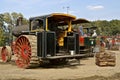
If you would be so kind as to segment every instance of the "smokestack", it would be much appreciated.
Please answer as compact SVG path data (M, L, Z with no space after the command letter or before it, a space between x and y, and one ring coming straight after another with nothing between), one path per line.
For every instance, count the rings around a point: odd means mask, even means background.
M16 26L21 26L22 25L23 17L18 17Z

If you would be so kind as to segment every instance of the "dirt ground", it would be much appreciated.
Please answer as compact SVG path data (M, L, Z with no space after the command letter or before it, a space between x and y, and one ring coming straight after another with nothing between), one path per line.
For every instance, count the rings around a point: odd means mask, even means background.
M80 64L76 63L78 62L74 63L65 65L49 65L49 67L47 66L31 69L22 69L17 67L14 62L4 63L3 64L0 60L0 80L120 80L120 51L114 51L116 54L116 66L114 67L100 67L96 65L95 64L95 58L93 57L87 58L80 60Z

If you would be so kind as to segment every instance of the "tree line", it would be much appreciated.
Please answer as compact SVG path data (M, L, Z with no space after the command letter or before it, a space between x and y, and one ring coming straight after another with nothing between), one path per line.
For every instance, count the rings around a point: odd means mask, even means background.
M22 13L18 13L14 12L11 13L8 12L0 14L0 46L5 44L6 42L10 43L8 42L12 40L10 40L11 38L10 37L12 36L11 32L13 27L17 26L16 25L16 22L18 17L23 17L23 24L28 24L28 20L24 17ZM120 20L119 20L115 19L117 20L106 21L108 20L102 20L92 21L89 23L84 25L89 27L93 26L97 27L97 34L105 36L111 36L115 35L120 34Z
M102 20L94 21L90 24L96 26L98 30L99 34L107 36L113 36L119 34L120 34L120 20L116 20L118 19L109 21L105 20Z

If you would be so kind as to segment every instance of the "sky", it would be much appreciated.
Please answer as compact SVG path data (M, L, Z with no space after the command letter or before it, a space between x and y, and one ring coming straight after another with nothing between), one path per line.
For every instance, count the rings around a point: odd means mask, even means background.
M31 17L37 16L44 15L52 13L68 13L74 15L78 18L84 18L92 21L99 20L108 20L119 19L120 21L120 0L1 0L0 3L0 13L10 12L10 13L14 12L21 13L23 14L25 18L29 19Z

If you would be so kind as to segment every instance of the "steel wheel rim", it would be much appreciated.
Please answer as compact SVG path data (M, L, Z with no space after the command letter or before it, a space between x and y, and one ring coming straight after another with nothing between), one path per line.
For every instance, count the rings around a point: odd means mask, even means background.
M7 62L8 57L8 53L9 53L6 47L3 47L1 53L1 57L3 62Z
M31 48L29 40L24 36L20 36L16 41L16 45L15 43L16 48L15 52L16 56L17 57L15 61L18 67L25 68L27 68L29 66L31 57Z

